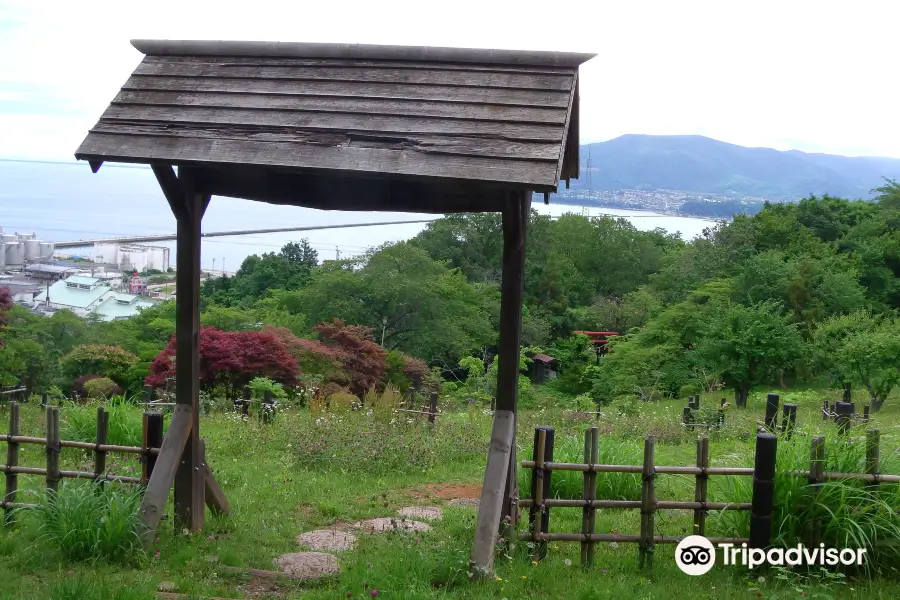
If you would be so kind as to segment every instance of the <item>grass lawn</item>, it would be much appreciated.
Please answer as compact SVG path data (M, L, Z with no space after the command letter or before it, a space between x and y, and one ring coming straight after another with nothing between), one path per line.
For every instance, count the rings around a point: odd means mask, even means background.
M636 545L597 544L595 566L589 571L580 570L578 543L551 543L547 561L532 564L527 543L520 542L510 555L497 558L495 579L485 582L468 581L467 568L476 516L474 508L446 506L452 497L476 497L482 481L491 417L479 411L455 412L447 406L433 429L423 421L397 422L357 413L320 415L301 408L282 411L272 425L241 421L237 415L217 412L201 420L210 464L232 505L232 515L218 519L208 515L206 531L192 535L176 535L170 520L163 521L154 550L134 564L69 562L39 534L35 517L19 512L17 524L0 532L0 599L130 600L155 598L159 586L196 597L350 598L385 598L567 598L683 598L687 599L837 597L895 598L900 596L900 573L888 566L868 577L802 575L774 569L752 572L722 565L701 577L691 577L676 569L672 546L657 545L653 569L638 570ZM552 424L557 430L557 460L579 460L584 429L595 424L600 427L604 462L639 460L643 435L657 436L657 464L694 465L696 433L679 426L683 401L665 401L647 405L610 408L598 419L574 416L552 408L530 408L519 415L519 458L530 458L533 427ZM253 577L228 571L225 566L274 570L273 558L299 550L296 535L371 517L393 516L399 508L414 505L444 505L444 518L421 534L362 534L355 549L340 554L341 574L315 583L281 582L276 589ZM765 394L757 393L746 410L728 409L725 431L709 433L712 466L752 466L755 422L763 417ZM832 438L834 425L821 422L821 391L785 393L782 400L798 404L797 446L808 449L810 435L827 431ZM900 475L897 455L900 437L900 402L892 397L869 426L881 429L883 471ZM598 510L597 532L639 533L639 511ZM710 501L748 500L749 478L711 478ZM694 477L660 475L657 487L658 499L693 500ZM691 511L662 511L655 517L658 534L681 535L691 532ZM581 510L555 508L551 516L552 532L578 532L581 525ZM746 513L709 516L709 534L735 532L746 526ZM35 404L22 406L22 434L43 436L43 414ZM634 476L612 475L603 489L626 496L634 493ZM43 447L23 446L19 465L44 466ZM109 471L126 474L140 471L135 459L109 456ZM19 475L20 502L43 484L39 477ZM61 468L87 466L89 457L65 448ZM556 479L559 488L580 491L580 472ZM67 437L67 413L86 409L62 407L63 439ZM2 409L0 431L5 431L9 413ZM550 406L552 397L544 395L538 406ZM719 404L711 395L703 402Z

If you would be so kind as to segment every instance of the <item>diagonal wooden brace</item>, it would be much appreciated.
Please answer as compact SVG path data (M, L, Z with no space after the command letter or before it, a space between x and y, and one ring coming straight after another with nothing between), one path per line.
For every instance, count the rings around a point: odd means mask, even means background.
M140 509L145 543L150 543L154 538L179 466L192 429L193 411L191 406L178 404L174 409L171 420L153 471L144 494Z

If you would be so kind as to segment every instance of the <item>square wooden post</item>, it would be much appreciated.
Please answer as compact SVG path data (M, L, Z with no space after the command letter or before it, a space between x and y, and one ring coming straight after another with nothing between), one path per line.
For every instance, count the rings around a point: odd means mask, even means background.
M521 334L521 320L524 289L525 233L530 207L530 192L512 192L502 213L504 239L502 273L497 400L491 442L480 503L471 563L472 571L475 577L483 577L492 571L496 539L503 519L508 518L511 523L515 502L516 474L515 427ZM505 531L507 536L515 534L511 531Z

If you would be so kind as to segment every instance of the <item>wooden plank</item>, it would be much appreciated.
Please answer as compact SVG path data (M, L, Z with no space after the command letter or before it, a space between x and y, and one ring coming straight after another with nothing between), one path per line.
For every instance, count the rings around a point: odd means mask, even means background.
M209 197L198 192L191 179L179 168L178 177L182 186L181 207L177 219L176 298L176 407L191 406L192 425L174 481L175 523L176 530L187 529L194 531L202 530L205 516L204 507L205 472L201 469L202 461L199 425L200 412L199 395L200 358L199 353L200 336L199 303L201 239L201 222Z
M183 193L181 185L175 172L171 165L167 164L151 164L151 167L163 193L176 219L180 218L183 207L180 200Z
M470 567L475 578L485 578L493 572L494 550L500 524L503 499L503 491L506 486L511 448L515 442L514 424L516 415L510 410L497 410L494 414L492 433L478 513Z
M201 458L203 467L205 484L205 500L206 504L215 515L225 515L230 513L231 509L226 496L220 487L207 461L206 454L205 441L201 440L200 444L201 450Z
M571 150L569 146L568 138L573 110L573 104L575 101L576 92L577 76L573 81L570 95L569 104L567 108L565 119L561 146L562 150L559 154L557 170L558 177L563 171L565 165L566 153L571 154ZM557 178L557 185L559 180Z
M206 163L320 169L496 182L528 186L538 191L555 189L556 163L545 162L507 161L489 158L446 155L434 155L413 151L360 148L310 148L288 143L182 138L169 138L154 136L125 136L90 133L76 153L76 158L83 160L96 156L123 162L169 162L181 164L200 165Z
M46 487L48 491L54 492L58 491L60 476L59 466L60 440L59 407L48 407L46 413Z
M323 67L387 68L400 69L461 71L538 74L572 75L575 71L575 67L559 66L522 66L498 64L457 63L437 62L420 62L416 61L333 58L242 57L238 56L196 56L174 55L170 56L148 55L144 59L145 63L190 64L201 64L231 66L268 66Z
M532 486L534 502L531 512L531 523L532 535L531 540L533 544L532 561L537 562L546 557L546 541L542 544L539 540L542 529L543 515L545 510L544 503L544 475L545 451L547 435L547 429L539 427L536 431L536 438L534 452L536 468L532 471Z
M376 115L307 111L275 111L229 108L215 108L191 106L172 107L135 105L112 105L101 115L101 120L150 121L168 123L202 123L224 125L238 125L264 127L287 127L323 131L341 131L377 132L387 137L396 134L466 135L524 141L536 141L561 143L564 129L561 125L511 123L495 121Z
M705 470L709 465L709 439L705 437L697 439L697 447L696 464L698 468ZM695 475L695 501L699 503L705 504L707 500L708 476L705 472ZM694 526L693 535L705 536L706 512L706 508L702 509L695 509L694 518Z
M641 525L640 530L639 567L652 567L655 549L654 528L654 515L656 507L655 485L656 472L654 468L654 461L655 439L652 435L645 438L642 474Z
M457 119L468 119L509 122L549 124L565 124L567 117L566 109L534 107L522 107L484 104L453 103L413 100L393 100L362 98L329 98L275 94L194 93L190 92L120 91L113 100L111 104L124 104L174 106L189 106L270 110L332 112L362 114L410 116Z
M434 154L447 154L504 159L555 162L559 156L561 146L557 143L524 142L474 137L457 137L426 135L407 135L388 138L380 134L309 131L267 127L263 128L257 127L204 125L122 121L101 121L90 131L99 133L126 135L148 135L177 138L222 139L249 141L295 143L321 148L330 146L335 147L375 148L413 151Z
M308 67L189 64L165 62L145 62L139 64L133 74L167 76L247 78L258 79L321 80L370 83L374 82L472 87L482 87L545 90L571 90L572 75L513 73L498 73L486 71L438 71L385 68L345 67Z
M231 41L153 40L140 39L130 41L136 49L147 55L188 56L236 56L278 58L333 58L363 60L397 60L408 61L539 66L558 66L575 67L592 58L597 54L547 51L452 48L428 46L413 46L286 42Z
M187 444L192 427L193 417L192 405L180 404L173 409L172 417L155 466L145 491L141 507L142 522L144 529L144 539L149 542L153 540L178 469L182 459L183 451Z
M373 83L354 83L327 81L258 80L242 78L212 77L197 78L132 75L122 87L123 91L153 90L183 92L216 92L242 94L261 94L299 96L318 98L378 98L390 100L413 100L529 107L568 108L570 94L563 90L555 91L524 90L489 88L463 88L447 86Z
M18 476L12 469L18 467L19 453L19 444L7 439L7 453L5 481L5 494L3 498L4 506L4 525L13 525L15 521L15 508L17 492ZM7 436L18 436L20 432L20 407L18 402L12 401L9 405L9 425Z

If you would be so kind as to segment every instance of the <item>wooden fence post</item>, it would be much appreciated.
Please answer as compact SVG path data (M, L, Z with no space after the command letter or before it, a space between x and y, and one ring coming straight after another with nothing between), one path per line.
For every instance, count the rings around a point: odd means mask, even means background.
M694 396L694 409L696 410L700 410L701 406L701 396L702 395L698 394Z
M787 439L791 439L796 420L796 411L797 407L796 404L787 403L783 405L782 424L781 430L782 434L785 434Z
M145 412L143 415L143 423L142 446L143 453L142 460L142 471L141 475L142 485L146 486L151 477L159 455L149 453L149 450L153 448L161 448L163 441L163 414L155 412Z
M428 419L428 423L434 424L437 412L438 392L431 392L430 397L430 405Z
M547 426L538 426L535 431L535 448L532 455L536 465L532 472L531 492L534 499L530 512L530 524L533 532L532 540L535 545L533 556L533 560L538 561L546 557L547 551L547 540L539 540L539 534L549 532L550 509L544 505L544 500L550 497L552 471L543 467L545 462L552 462L553 456L555 432L554 428Z
M719 428L723 428L725 425L725 412L727 401L725 397L721 398L720 407L718 411L718 424Z
M852 402L852 387L851 383L846 383L843 390L843 402L848 403Z
M150 385L143 385L143 400L144 404L150 404L153 400L153 387Z
M655 550L654 529L654 514L656 501L655 496L655 475L654 461L655 439L652 435L645 438L644 451L644 456L642 472L642 500L639 557L639 567L652 567L653 555Z
M261 405L260 415L262 422L267 424L274 421L274 413L273 415L274 408L271 394L271 390L265 388L262 406Z
M766 403L765 422L765 427L769 432L773 433L776 431L777 423L777 415L780 398L778 394L768 394Z
M94 482L99 481L106 470L106 451L101 451L99 446L108 444L108 436L109 414L102 406L97 408L96 437L96 441L97 447L94 452Z
M823 408L822 412L823 416L823 421L827 421L830 413L828 400L824 400L823 403Z
M599 445L599 429L595 426L585 431L584 458L585 463L589 465L597 465ZM583 498L587 501L596 501L596 479L597 475L595 471L584 471ZM596 508L588 505L583 508L582 534L589 535L594 533ZM590 566L593 562L594 556L594 541L586 540L581 543L581 562L584 567Z
M6 465L8 469L5 475L5 494L3 499L5 503L15 503L17 494L17 474L12 472L10 468L18 466L19 448L19 443L7 440L7 456ZM20 431L19 424L19 415L20 411L18 402L11 401L9 404L9 423L8 436L18 436ZM14 509L5 505L4 516L4 523L11 526L14 522L15 516Z
M40 408L42 409L46 409L47 405L48 395L47 393L42 393L41 398Z
M58 491L60 477L59 472L60 435L59 414L59 407L48 407L46 419L46 488L54 492Z
M696 466L704 471L696 475L695 488L695 502L706 504L707 498L708 476L705 471L709 466L709 441L707 437L702 437L697 440L697 453ZM705 508L700 508L694 510L694 528L693 535L705 536L705 528L706 512Z
M836 418L840 435L844 435L849 432L851 423L852 407L850 403L842 402L838 402L836 408L837 416Z
M692 409L690 405L683 408L683 423L686 425L693 423L693 418Z
M880 471L880 434L879 430L873 429L868 429L866 437L866 457L865 470L866 474L876 475L874 482L867 482L866 487L876 491L879 485L878 478Z
M865 404L864 409L864 420L865 422L869 422L870 418L870 406Z
M242 417L246 419L249 417L249 409L251 402L251 390L249 386L244 386L242 399L241 410Z
M771 433L759 433L756 439L755 462L754 469L751 508L749 543L750 548L764 548L769 545L771 537L771 528L774 499L774 481L776 469L777 437Z
M825 439L823 436L817 436L812 439L811 445L809 475L808 481L810 492L810 501L815 503L815 499L824 483ZM821 523L819 519L815 519L810 522L807 538L807 547L813 547L818 546L821 536Z

